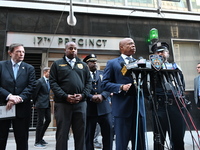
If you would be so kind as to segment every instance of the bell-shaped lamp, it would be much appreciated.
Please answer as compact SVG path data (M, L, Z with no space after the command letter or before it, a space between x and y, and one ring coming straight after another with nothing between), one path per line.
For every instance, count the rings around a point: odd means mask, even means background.
M68 25L73 26L75 26L77 21L75 15L74 17L74 12L72 10L72 0L70 0L70 10L68 18L67 16L67 21Z

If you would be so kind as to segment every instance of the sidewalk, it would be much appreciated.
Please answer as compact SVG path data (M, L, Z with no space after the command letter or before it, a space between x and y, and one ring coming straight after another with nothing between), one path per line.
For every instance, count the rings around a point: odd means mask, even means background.
M46 149L51 150L55 150L55 131L48 130L45 134L44 139L46 141L49 143L46 148ZM185 137L184 142L185 140L185 150L198 150L197 146L196 145L194 141L195 148L193 147L193 143L190 132L186 131ZM14 138L12 131L9 135L9 137L6 150L16 150L16 146ZM34 148L35 135L35 131L30 131L29 134L29 150L36 150L35 146ZM148 142L148 150L153 150L153 134L152 132L148 132L147 134ZM68 145L69 149L67 150L74 150L74 141L72 136L70 136L70 138L68 142ZM192 134L198 143L197 136L197 135L195 131L193 131ZM113 142L113 150L115 150L115 142ZM101 142L101 137L100 135L99 139L100 137L99 142ZM95 149L98 150L100 149ZM128 144L130 145L132 144ZM130 147L132 146L128 146Z

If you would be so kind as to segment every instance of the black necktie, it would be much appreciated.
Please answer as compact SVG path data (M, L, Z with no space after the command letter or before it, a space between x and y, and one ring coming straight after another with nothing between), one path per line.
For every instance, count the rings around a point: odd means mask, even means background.
M49 91L50 89L49 80L47 78L46 83L47 81L47 87Z
M93 76L93 80L97 79L96 78L96 76L95 72L92 72Z

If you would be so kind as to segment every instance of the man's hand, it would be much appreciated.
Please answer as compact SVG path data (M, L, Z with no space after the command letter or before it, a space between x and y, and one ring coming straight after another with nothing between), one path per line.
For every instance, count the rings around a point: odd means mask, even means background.
M9 100L7 103L6 108L6 110L10 110L14 104L14 102Z
M122 85L121 90L124 91L128 91L130 88L132 84L130 83L128 84L126 84Z
M96 94L98 95L93 95L92 100L93 102L97 103L101 103L103 100L103 96L100 94Z
M15 105L16 104L23 102L22 98L20 96L16 95L10 95L8 99L8 101L12 101Z
M82 95L80 94L76 94L72 95L68 94L67 101L68 102L72 104L74 104L79 103L82 99Z

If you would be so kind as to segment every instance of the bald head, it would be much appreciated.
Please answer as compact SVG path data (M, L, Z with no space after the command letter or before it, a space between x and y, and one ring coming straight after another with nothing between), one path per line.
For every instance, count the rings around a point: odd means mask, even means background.
M73 42L68 42L67 44L66 42L65 52L66 56L70 59L72 59L76 57L77 55L77 47L75 43Z
M72 44L76 45L75 42L71 41L69 42L67 42L65 46L66 48L70 45Z
M124 45L127 41L132 40L131 38L126 38L122 39L119 43L119 47Z
M126 38L122 39L119 43L119 48L121 53L126 55L129 56L135 54L136 50L135 43L132 38Z

